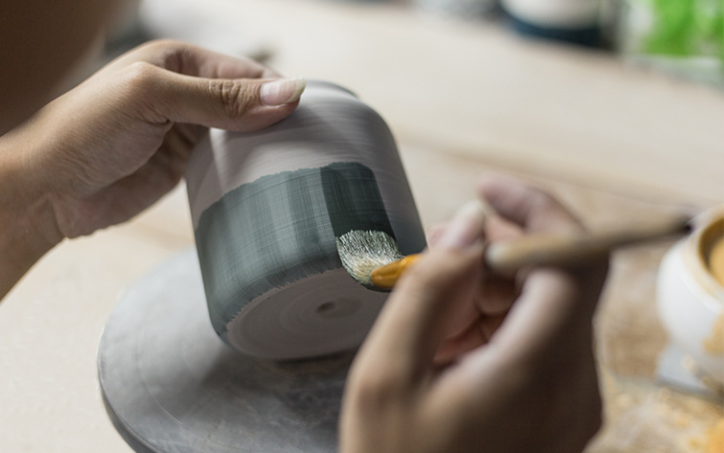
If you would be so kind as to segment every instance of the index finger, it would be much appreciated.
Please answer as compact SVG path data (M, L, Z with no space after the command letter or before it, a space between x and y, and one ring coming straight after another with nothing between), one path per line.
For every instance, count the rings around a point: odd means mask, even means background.
M530 361L542 358L554 343L561 346L561 352L567 347L581 347L576 343L590 337L592 318L607 271L607 258L570 268L535 268L528 274L521 289L521 294L498 332L492 339L509 359ZM513 179L502 177L492 177L481 182L479 189L482 196L500 215L519 225L527 232L559 233L564 234L573 231L580 231L583 227L578 219L551 195Z
M561 232L583 230L581 222L557 200L548 193L512 178L497 175L487 177L481 180L478 185L478 192L500 216L518 225L527 232L549 232L556 231Z
M116 64L126 64L131 62L144 61L165 69L185 75L207 78L232 79L247 78L251 79L264 78L276 78L281 77L277 72L251 59L231 56L211 51L190 44L169 40L151 41L143 45L119 58Z

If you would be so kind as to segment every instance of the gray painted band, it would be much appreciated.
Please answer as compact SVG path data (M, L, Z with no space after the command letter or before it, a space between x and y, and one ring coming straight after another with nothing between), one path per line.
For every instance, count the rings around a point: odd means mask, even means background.
M361 287L344 272L337 252L335 238L349 231L374 229L394 235L372 171L359 163L337 163L318 169L306 169L266 176L231 191L202 214L196 233L196 240L210 317L215 330L226 342L248 354L276 358L321 355L356 346L365 335L385 297ZM314 285L304 284L308 279L314 279Z
M343 163L316 169L306 169L266 176L253 183L243 185L229 192L204 212L195 233L199 257L212 324L219 335L227 342L227 323L238 315L241 310L253 300L268 292L305 278L341 268L341 263L337 254L333 219L328 208L346 202L327 189L325 193L325 175L331 168L348 177L346 186L359 188L368 182L375 183L370 170L357 163ZM384 216L385 230L390 229L383 206L378 204L379 196L361 197L356 200L355 211L368 211L369 217ZM339 224L347 220L343 212L334 216ZM373 191L363 188L356 192L376 192L376 184Z

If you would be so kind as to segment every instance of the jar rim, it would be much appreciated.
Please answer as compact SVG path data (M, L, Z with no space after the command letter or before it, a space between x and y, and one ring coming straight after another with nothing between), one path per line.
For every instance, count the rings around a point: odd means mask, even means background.
M713 275L710 262L711 253L715 245L720 241L724 241L724 204L705 213L697 220L699 226L687 241L686 253L687 257L686 263L688 268L691 269L696 282L708 293L714 296L717 301L724 303L724 286Z

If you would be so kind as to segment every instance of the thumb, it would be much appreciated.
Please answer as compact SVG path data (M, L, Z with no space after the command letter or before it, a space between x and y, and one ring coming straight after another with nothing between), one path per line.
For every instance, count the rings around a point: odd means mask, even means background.
M154 110L163 116L164 120L244 132L259 130L283 119L295 109L306 86L304 79L217 79L188 76L149 65L145 67L152 75L140 78L144 95L137 98L143 100L154 99Z

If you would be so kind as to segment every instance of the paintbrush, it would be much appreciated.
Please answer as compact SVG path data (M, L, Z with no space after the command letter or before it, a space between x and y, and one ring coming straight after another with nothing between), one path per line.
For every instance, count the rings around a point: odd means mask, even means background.
M494 273L509 274L521 268L531 266L568 266L592 260L619 248L665 239L687 234L691 229L688 217L671 219L660 223L641 225L628 225L604 231L592 232L583 232L579 234L534 234L512 240L490 243L486 248L484 255L486 267ZM404 271L419 259L419 253L402 257L395 240L382 231L351 231L337 239L337 246L341 261L348 272L356 281L371 289L390 290Z

